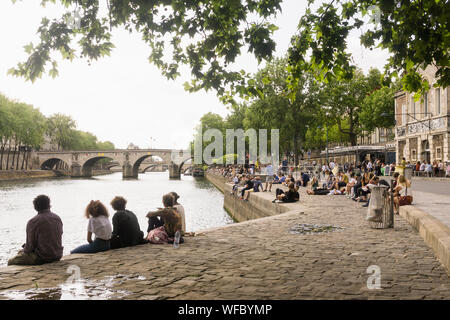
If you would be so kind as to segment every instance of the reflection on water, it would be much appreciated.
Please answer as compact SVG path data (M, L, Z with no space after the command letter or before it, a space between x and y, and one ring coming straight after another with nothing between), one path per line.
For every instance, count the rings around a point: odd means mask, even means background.
M168 180L168 173L148 173L139 175L139 180L123 180L120 172L114 174L87 179L59 179L37 180L14 182L0 182L0 266L6 264L8 258L12 257L26 240L26 223L35 213L33 208L32 201L38 194L46 194L51 198L52 211L60 216L64 226L63 243L65 255L78 245L83 244L86 238L87 221L84 217L84 209L90 200L100 200L107 206L111 216L113 211L109 204L114 196L120 195L128 199L127 208L137 215L141 228L145 233L147 228L147 220L145 216L147 212L161 206L163 194L173 191L177 192L180 196L179 202L185 207L186 219L186 228L188 232L229 224L233 222L223 208L223 196L214 186L204 179L183 175L181 180Z
M70 283L65 283L52 288L36 288L25 290L12 290L1 292L0 295L11 300L95 300L120 299L132 293L124 290L114 290L113 287L116 284L120 284L129 280L145 280L146 278L142 276L128 276L119 274L115 276L109 276L102 280L77 280Z

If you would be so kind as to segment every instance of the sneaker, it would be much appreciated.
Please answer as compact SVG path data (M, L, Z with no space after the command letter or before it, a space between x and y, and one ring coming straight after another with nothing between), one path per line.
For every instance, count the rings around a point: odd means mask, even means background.
M276 199L271 202L273 203L277 202L276 201Z
M362 207L368 207L369 206L369 202L368 202L364 204L363 203Z

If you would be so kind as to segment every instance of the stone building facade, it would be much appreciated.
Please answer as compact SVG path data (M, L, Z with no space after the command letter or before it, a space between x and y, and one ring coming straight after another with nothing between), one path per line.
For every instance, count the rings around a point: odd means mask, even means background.
M415 162L420 161L435 162L433 161L449 162L449 152L450 146L449 133L450 123L449 119L450 113L450 98L448 94L449 87L445 88L440 87L436 89L433 85L437 82L434 76L436 69L435 67L429 66L421 74L430 82L430 89L427 93L423 95L419 101L414 100L413 94L405 92L398 92L395 97L395 105L396 123L395 132L396 154L396 160L399 164L404 156L406 161Z

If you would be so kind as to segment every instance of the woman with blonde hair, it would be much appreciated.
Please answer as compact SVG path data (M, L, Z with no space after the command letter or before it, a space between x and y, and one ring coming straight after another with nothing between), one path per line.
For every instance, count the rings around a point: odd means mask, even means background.
M394 193L394 212L399 215L399 206L407 205L411 204L413 199L411 194L408 194L408 190L411 186L411 182L403 175L399 175L397 179L397 182L395 187L393 191Z
M71 253L94 253L109 250L110 248L110 241L112 234L112 227L108 217L109 217L108 211L104 205L98 200L94 201L92 199L86 208L85 212L85 216L89 219L88 226L87 238L88 244L82 245L71 251ZM93 241L92 239L92 234L96 235Z

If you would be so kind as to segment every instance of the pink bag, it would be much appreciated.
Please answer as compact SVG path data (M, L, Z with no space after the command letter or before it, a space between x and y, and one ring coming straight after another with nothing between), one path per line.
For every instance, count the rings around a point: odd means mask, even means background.
M164 226L161 226L150 231L147 237L147 239L150 243L157 244L167 244L168 242L168 238L169 238L165 230Z

